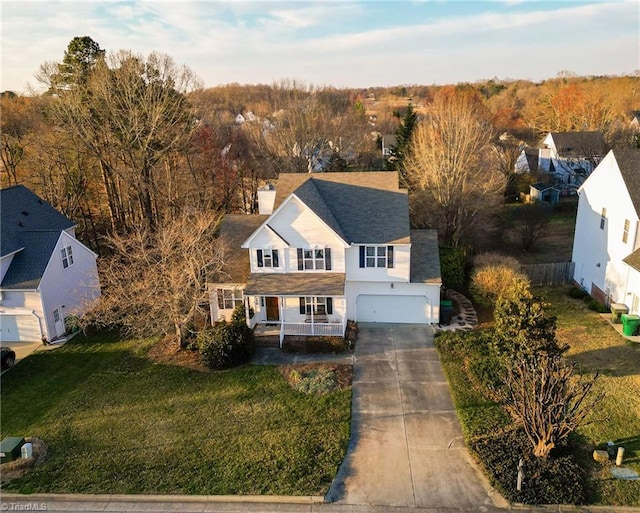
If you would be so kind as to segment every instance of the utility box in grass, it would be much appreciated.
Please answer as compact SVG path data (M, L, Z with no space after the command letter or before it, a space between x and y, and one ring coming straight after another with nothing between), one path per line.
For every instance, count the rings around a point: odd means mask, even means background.
M10 462L20 458L21 456L21 448L25 443L25 439L22 437L5 437L0 444L0 463Z
M619 303L612 303L610 306L612 316L611 321L616 324L621 324L621 318L622 314L628 314L629 308L625 304Z

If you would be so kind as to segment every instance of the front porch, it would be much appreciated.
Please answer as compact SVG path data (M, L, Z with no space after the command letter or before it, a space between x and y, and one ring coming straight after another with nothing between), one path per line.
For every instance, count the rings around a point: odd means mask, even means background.
M255 273L251 275L244 292L248 312L253 311L253 317L247 321L254 328L255 337L278 337L279 347L282 347L285 336L309 336L344 337L346 328L346 299L344 295L344 273L315 273L311 274L297 273L276 275Z
M269 339L273 340L277 337L279 347L281 347L285 336L321 336L344 337L346 328L346 321L322 322L291 322L286 321L280 322L257 323L254 328L254 336L258 339L268 340L266 344L257 344L269 346L274 345L268 342Z

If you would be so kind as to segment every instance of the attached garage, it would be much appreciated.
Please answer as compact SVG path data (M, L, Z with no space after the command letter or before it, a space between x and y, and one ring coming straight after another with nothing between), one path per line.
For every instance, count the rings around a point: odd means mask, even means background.
M36 342L42 340L42 334L38 318L31 312L22 313L18 314L14 313L4 313L0 312L0 342Z
M359 295L356 299L356 320L359 322L378 322L401 323L429 323L431 318L431 306L426 296L392 295Z

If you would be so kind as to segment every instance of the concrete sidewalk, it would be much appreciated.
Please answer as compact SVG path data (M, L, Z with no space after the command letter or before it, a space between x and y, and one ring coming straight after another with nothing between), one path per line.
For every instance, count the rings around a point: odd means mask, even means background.
M462 433L433 341L433 329L428 325L361 324L355 354L351 439L346 457L327 495L327 500L341 504L433 508L494 508L493 496L499 506L505 504L500 496L492 491L472 461L464 444Z

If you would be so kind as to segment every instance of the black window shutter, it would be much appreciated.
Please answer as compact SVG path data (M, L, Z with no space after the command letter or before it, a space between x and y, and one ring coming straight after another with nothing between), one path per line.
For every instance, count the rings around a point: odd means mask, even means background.
M300 248L297 249L298 271L299 270L304 270L303 254L303 250Z
M325 248L325 269L328 270L332 270L331 252L331 248Z
M304 297L300 297L299 300L299 313L301 314L305 314L306 312L305 299Z
M389 268L393 268L394 266L394 247L392 246L388 246L387 251L387 267Z
M272 258L272 267L279 267L278 256L278 250L274 249L272 252L273 257Z
M262 267L264 266L263 261L263 250L259 249L257 251L257 259L258 267Z
M360 246L359 249L360 253L358 254L360 255L359 262L359 266L360 268L364 268L365 266L365 246Z
M332 303L332 299L331 297L327 297L326 300L326 306L327 314L329 314L329 315L333 313Z

